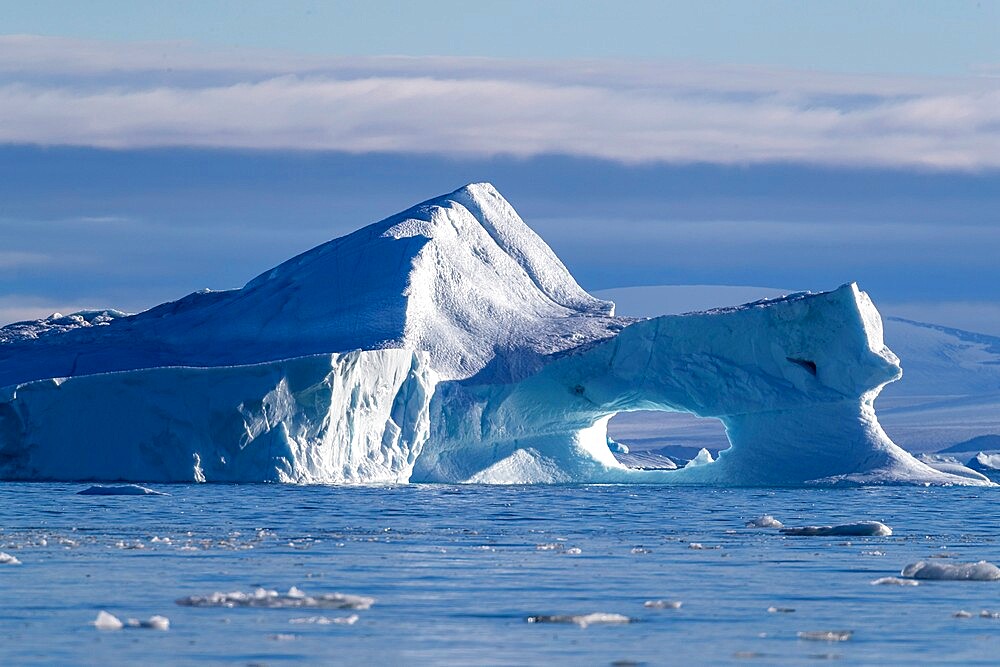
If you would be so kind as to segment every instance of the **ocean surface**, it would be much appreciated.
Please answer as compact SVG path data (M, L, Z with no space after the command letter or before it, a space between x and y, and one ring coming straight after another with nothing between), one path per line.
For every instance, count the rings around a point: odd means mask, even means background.
M897 575L906 564L936 556L949 563L986 560L1000 563L1000 489L938 488L881 488L813 490L705 489L640 486L405 486L378 488L192 485L152 486L170 496L76 496L87 484L0 484L0 549L23 563L0 566L0 664L318 664L550 665L799 664L830 660L848 664L995 664L1000 654L1000 619L979 615L1000 610L1000 582L925 581L918 586L871 585L876 578ZM375 598L370 610L180 606L176 599L263 588L285 592L294 586L310 597L338 592ZM880 520L894 528L892 537L792 537L744 525L766 512L789 526ZM169 617L170 629L97 630L92 623L102 609L124 620ZM606 624L528 622L529 617L582 615L595 612L621 615L635 622ZM798 633L852 631L845 641L808 640ZM655 600L683 603L678 609L645 606Z

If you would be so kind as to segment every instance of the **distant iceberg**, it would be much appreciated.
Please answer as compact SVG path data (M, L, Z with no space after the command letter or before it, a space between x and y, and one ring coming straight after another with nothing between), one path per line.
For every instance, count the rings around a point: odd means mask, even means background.
M232 291L202 291L132 316L107 309L0 328L0 478L8 480L349 483L453 482L512 483L587 482L740 485L879 483L982 484L982 479L933 469L896 446L881 429L872 404L883 386L901 376L897 357L883 344L881 317L865 293L852 283L822 294L800 293L707 312L643 319L615 317L614 304L586 294L551 250L490 184L473 184L305 252ZM616 413L641 410L679 411L722 420L732 446L713 459L707 452L681 469L634 469L621 464L610 450L606 424Z

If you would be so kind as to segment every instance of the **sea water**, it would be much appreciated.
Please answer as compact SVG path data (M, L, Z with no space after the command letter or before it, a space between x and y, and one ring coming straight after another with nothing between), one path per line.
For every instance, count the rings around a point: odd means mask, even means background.
M1000 563L999 489L938 488L784 489L710 489L643 486L539 486L515 487L419 485L374 488L262 485L153 485L167 496L77 496L86 484L0 484L0 549L22 562L0 566L0 664L349 664L521 665L544 664L802 664L819 659L853 664L994 663L1000 653L1000 619L987 615L1000 610L1000 582L921 581L919 585L872 585L875 579L897 576L907 564L936 557L949 564L985 560ZM369 609L336 609L295 606L181 606L177 600L264 588L285 597L293 586L292 598L340 593L376 599ZM890 537L792 537L771 528L746 528L746 523L769 513L789 527L879 520L893 527ZM99 630L92 624L102 610L123 619L169 618L169 629ZM594 622L570 622L588 614Z

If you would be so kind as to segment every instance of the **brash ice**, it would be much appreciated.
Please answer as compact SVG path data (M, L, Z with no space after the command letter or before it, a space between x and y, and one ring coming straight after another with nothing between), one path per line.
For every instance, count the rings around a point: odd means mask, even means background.
M883 344L881 317L865 293L852 283L822 294L801 293L716 311L642 319L614 317L614 305L586 294L551 250L490 184L473 184L303 253L234 290L198 292L129 317L117 311L93 311L4 327L0 334L0 478L8 480L87 480L334 483L465 482L504 483L595 482L740 485L798 485L810 483L982 483L933 470L891 442L879 425L872 404L883 386L901 376L897 357ZM722 419L732 445L715 460L674 470L634 470L621 465L609 451L605 425L619 411L678 411Z

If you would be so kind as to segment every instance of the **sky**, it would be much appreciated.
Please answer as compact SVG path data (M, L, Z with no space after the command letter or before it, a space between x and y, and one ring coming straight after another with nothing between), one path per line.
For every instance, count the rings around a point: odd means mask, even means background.
M885 312L1000 335L1000 2L449 2L38 2L0 2L0 297L0 323L90 306L140 310L204 287L234 288L289 256L471 181L492 181L589 290L647 284L723 284L818 290L857 280Z

